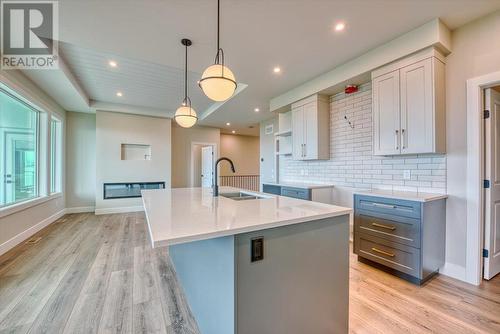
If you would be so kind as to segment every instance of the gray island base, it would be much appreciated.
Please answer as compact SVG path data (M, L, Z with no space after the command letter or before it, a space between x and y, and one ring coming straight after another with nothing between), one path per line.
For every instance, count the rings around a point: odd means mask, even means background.
M186 188L151 190L142 190L142 197L152 247L167 247L180 284L201 332L205 334L302 334L306 333L323 334L348 333L349 255L349 222L353 209L310 201L225 187L220 187L220 196L214 196L210 188Z
M349 214L250 232L178 244L169 246L169 253L191 309L203 334L263 334L348 333L349 227ZM252 239L263 238L263 259L252 262Z

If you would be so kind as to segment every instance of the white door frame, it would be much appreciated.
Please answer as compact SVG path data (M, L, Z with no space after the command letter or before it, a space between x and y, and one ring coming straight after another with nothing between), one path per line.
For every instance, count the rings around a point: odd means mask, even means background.
M194 186L194 182L195 178L194 173L194 146L197 145L207 146L211 146L213 147L214 157L214 161L219 158L218 157L218 147L217 143L211 142L201 142L193 141L192 143L191 141L190 156L190 171L189 176L190 174L189 181L189 186L192 187Z
M484 157L484 137L483 110L484 106L483 95L483 90L500 84L500 71L492 73L467 80L467 169L466 186L467 212L466 235L466 275L465 280L472 284L479 285L482 280L482 252L484 241L484 205L483 201Z

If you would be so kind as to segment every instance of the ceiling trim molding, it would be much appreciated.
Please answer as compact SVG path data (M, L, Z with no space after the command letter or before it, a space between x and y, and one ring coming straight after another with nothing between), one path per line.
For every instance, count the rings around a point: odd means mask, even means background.
M123 104L112 103L90 100L90 107L92 112L103 111L107 111L138 115L145 116L150 116L164 118L173 118L175 111L153 108L149 107L145 107Z
M238 83L237 86L236 90L231 98L225 101L220 102L216 102L209 106L207 109L200 113L199 118L200 121L205 119L209 116L215 112L227 102L231 100L240 93L248 87L248 85L243 83Z
M327 72L291 90L271 99L270 104L270 111L275 111L284 108L297 101L309 96L328 89L351 78L356 77L403 57L428 47L434 46L446 55L451 54L451 31L439 19L435 19L399 37L371 50L366 53Z

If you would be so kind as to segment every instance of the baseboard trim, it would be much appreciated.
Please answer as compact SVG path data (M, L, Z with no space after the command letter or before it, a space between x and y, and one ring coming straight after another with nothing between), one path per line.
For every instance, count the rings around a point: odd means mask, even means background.
M36 233L52 223L61 217L66 213L66 209L63 209L58 212L41 221L35 225L22 232L8 240L0 245L0 255L5 253L19 244L29 238Z
M76 207L66 208L65 210L65 214L84 213L93 212L95 211L95 207L93 206L90 206L86 207Z
M466 281L466 268L462 266L455 264L447 262L446 262L444 266L440 268L439 273L443 275L469 283L469 282Z
M133 206L129 207L117 207L109 208L95 209L95 213L96 215L109 214L119 213L136 212L144 211L144 210L143 206Z

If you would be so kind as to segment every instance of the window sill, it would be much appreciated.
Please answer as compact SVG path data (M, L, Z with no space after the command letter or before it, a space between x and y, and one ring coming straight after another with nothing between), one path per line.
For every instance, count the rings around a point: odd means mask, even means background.
M48 196L39 197L28 200L11 205L0 209L0 218L2 218L24 210L37 206L48 201L62 197L64 193L60 192L59 193L55 193Z

